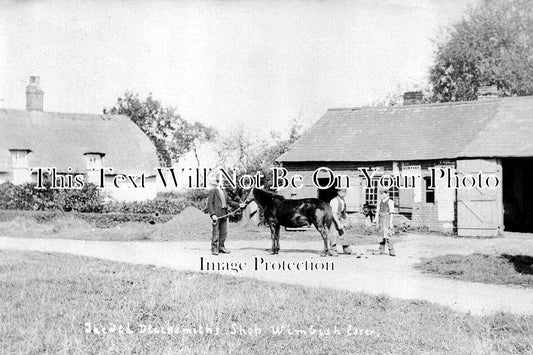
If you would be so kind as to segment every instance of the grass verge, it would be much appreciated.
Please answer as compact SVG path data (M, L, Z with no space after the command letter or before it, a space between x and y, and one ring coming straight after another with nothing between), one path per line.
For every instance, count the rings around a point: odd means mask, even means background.
M147 223L135 222L129 222L103 229L98 228L93 224L74 217L62 217L41 223L34 220L22 217L17 217L12 220L7 222L0 222L0 236L32 238L51 238L66 239L89 240L114 241L148 240L148 235L155 227Z
M174 235L166 239L154 239L151 233L159 226L138 222L127 222L107 228L98 228L93 224L73 217L61 217L40 223L32 219L21 217L16 217L10 221L0 223L0 236L32 238L50 238L65 239L111 241L209 241L210 236L205 233L192 233L180 234L180 230L176 230ZM242 227L237 223L229 223L228 234L230 240L264 240L267 246L270 242L270 229L264 226L252 227ZM339 244L355 245L372 244L378 245L378 238L376 234L360 233L350 228L343 239L338 240ZM318 241L322 240L320 234L313 228L305 231L286 231L282 229L280 240ZM401 240L402 236L394 237L397 241ZM212 227L208 225L207 230Z
M385 297L256 281L252 279L174 271L167 269L110 262L70 255L29 252L0 251L0 350L1 354L18 353L64 353L95 354L104 353L203 354L366 354L370 353L405 354L502 354L525 353L533 351L532 317L518 317L505 314L477 317L452 311L448 308L421 301L402 301ZM273 334L272 328L286 326L280 334ZM211 327L213 334L205 334L205 327ZM194 330L204 329L204 334L193 334ZM161 334L162 329L168 332L173 326L171 334ZM158 334L148 331L150 325ZM115 332L108 331L114 324ZM311 334L311 325L317 333ZM352 335L347 334L351 325Z
M415 267L423 272L460 280L495 284L518 285L529 287L533 287L533 257L524 255L508 255L508 254L496 255L476 254L466 255L445 255L422 259Z

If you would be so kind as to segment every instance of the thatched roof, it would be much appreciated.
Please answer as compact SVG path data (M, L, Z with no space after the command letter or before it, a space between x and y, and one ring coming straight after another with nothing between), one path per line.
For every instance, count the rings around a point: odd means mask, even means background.
M324 162L332 161L353 162L430 160L475 157L533 157L533 96L478 101L404 106L400 107L331 109L284 154L276 160L282 162L301 162L305 161Z
M29 157L29 167L56 167L61 171L65 171L70 166L74 172L86 172L86 162L84 154L89 153L105 153L103 160L104 166L113 168L116 173L138 174L144 172L149 176L155 174L154 168L159 166L155 148L149 139L131 120L124 116L112 115L80 114L60 113L4 109L0 109L0 171L11 171L10 149L20 149L31 150Z

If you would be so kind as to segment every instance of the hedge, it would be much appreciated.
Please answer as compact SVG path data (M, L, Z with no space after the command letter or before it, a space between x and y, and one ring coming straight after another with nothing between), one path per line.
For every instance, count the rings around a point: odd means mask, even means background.
M46 223L61 217L69 217L73 216L86 221L98 228L109 228L126 222L159 223L165 223L175 216L171 215L128 213L82 213L74 212L52 211L34 211L12 210L0 210L0 222L8 222L18 217L20 217L34 220L40 223Z
M7 182L0 184L0 209L7 210L48 211L73 211L86 213L91 212L113 212L125 214L147 214L152 215L156 213L163 215L173 215L179 213L189 206L193 206L205 210L206 190L189 191L185 196L181 196L177 199L158 199L136 202L104 202L103 192L96 185L87 184L81 189L50 189L50 182L44 182L45 189L36 189L36 183L29 183L17 185Z
M74 210L80 212L101 212L104 207L103 196L97 186L92 184L87 184L81 189L50 189L51 185L49 181L45 181L43 185L45 189L37 189L35 183L27 183L20 185L15 185L9 182L0 184L0 209L35 210L47 211L52 210Z
M141 222L154 224L165 223L175 216L169 215L154 214L154 215L134 213L75 213L75 216L95 225L98 228L108 228L126 222Z
M160 200L156 199L152 200L133 202L119 202L111 203L103 207L105 212L129 213L144 214L153 214L157 213L162 214L177 214L184 210L186 207L193 206L202 210L203 210L203 203L192 201L181 199L183 200Z

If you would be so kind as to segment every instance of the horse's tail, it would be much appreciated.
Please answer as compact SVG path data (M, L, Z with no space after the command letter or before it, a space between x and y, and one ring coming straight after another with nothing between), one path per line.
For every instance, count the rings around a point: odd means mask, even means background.
M324 224L329 230L333 224L334 224L337 231L340 231L341 227L342 226L339 226L333 217L333 212L330 205L328 203L327 206L325 209L324 222Z
M329 229L331 227L333 220L331 212L326 211L323 218L323 225L327 228Z
M335 225L338 230L338 226L337 226L333 217L333 213L331 208L329 204L326 204L324 209L325 211L325 213L323 219L323 225L329 229L331 228L332 224L336 224Z

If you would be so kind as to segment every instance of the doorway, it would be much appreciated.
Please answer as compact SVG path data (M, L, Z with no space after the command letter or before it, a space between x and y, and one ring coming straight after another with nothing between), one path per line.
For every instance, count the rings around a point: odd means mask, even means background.
M332 185L334 186L332 186L327 189L318 189L317 198L323 201L329 203L336 195L337 197L337 190L335 186L335 184ZM329 183L329 178L319 178L318 181L321 186L325 186Z
M521 232L525 232L529 233L533 232L533 158L506 158L502 160L503 177L502 177L504 216L504 225L506 231Z

